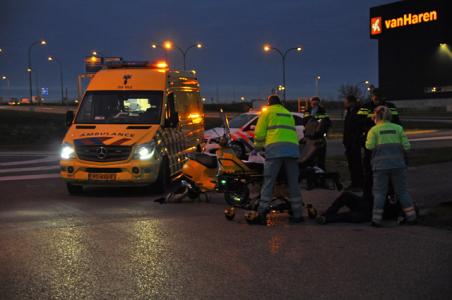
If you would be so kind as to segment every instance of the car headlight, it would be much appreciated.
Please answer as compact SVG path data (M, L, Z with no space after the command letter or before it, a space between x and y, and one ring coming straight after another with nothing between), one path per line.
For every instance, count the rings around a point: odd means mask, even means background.
M61 148L61 150L60 155L61 159L71 159L75 157L75 151L74 147L70 144L68 143L64 143Z
M146 144L138 145L135 150L135 157L136 159L145 160L151 159L154 155L156 150L155 147L155 142L153 141L151 142Z

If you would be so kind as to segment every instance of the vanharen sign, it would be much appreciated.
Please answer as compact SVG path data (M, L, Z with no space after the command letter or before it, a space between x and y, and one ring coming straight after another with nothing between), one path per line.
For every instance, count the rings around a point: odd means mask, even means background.
M436 10L431 10L433 11L419 13L413 14L415 13L407 13L402 16L394 18L390 18L383 20L382 17L375 17L371 18L371 35L376 35L381 34L383 29L388 30L396 28L425 23L436 21L438 20L438 14Z

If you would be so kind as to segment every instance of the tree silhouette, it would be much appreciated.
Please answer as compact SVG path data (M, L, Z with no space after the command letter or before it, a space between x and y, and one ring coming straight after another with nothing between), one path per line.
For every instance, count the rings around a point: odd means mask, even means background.
M358 85L346 84L342 84L338 90L339 95L339 99L343 99L348 96L350 95L354 96L358 99L363 99L363 95L364 96L362 91L359 87Z

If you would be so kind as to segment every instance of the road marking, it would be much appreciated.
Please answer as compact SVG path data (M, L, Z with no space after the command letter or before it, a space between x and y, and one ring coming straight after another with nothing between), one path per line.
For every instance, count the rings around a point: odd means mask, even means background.
M430 141L447 140L452 140L452 136L443 136L441 137L432 137L418 138L410 139L408 140L414 142L421 141Z
M58 165L53 165L51 166L33 167L26 168L22 168L4 169L0 169L0 173L5 173L22 172L28 172L46 170L55 170L60 169L60 166Z
M56 178L60 178L60 174L42 174L38 175L28 175L14 176L10 176L0 177L0 181L9 181L30 180L41 179Z
M5 166L11 166L26 165L39 163L50 162L55 162L60 160L55 157L48 157L44 158L31 160L19 161L10 162L0 163L0 167Z

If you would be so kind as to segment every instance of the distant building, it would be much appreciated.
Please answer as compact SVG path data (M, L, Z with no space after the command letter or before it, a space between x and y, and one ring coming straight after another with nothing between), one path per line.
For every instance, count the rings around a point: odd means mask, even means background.
M400 107L445 106L452 111L452 0L411 0L407 1L401 1L385 5L370 8L370 38L378 40L378 53L379 85L388 100L395 101Z

